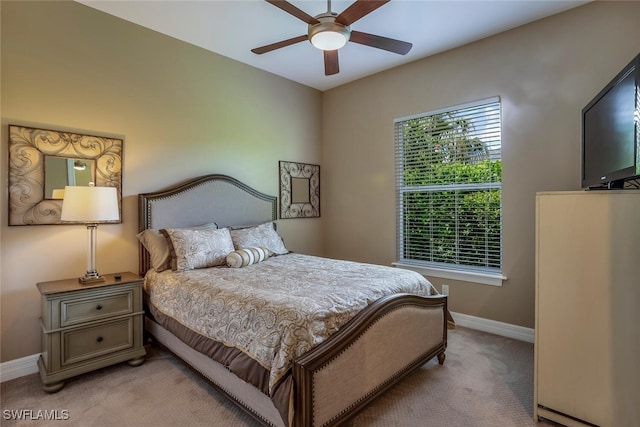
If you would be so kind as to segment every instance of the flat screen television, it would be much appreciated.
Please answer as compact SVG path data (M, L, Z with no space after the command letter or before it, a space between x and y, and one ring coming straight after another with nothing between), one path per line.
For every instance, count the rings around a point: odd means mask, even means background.
M640 53L610 81L582 110L582 189L610 189L623 188L626 181L640 178Z

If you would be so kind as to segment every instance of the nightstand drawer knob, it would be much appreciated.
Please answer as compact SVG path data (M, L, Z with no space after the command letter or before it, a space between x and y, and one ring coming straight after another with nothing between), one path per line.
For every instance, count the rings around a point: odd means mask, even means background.
M96 306L96 310L100 310L104 307L100 304L99 304Z
M103 337L99 336L98 336L96 340L96 342L100 343L101 342L103 341Z

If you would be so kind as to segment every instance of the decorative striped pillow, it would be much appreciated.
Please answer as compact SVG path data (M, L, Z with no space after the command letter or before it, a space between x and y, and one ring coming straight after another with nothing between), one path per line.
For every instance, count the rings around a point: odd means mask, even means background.
M254 264L268 259L269 255L269 250L264 247L249 247L251 248L239 249L232 252L226 257L226 262L228 267L239 268Z

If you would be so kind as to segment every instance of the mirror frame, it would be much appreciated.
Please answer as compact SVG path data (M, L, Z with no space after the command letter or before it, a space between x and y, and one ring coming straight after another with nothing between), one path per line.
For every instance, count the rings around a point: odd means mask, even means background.
M279 161L280 207L280 219L295 218L307 218L320 217L320 166L316 165L296 162L283 161ZM292 200L292 178L301 178L309 180L309 203L294 203Z
M62 157L95 160L95 185L116 187L118 195L119 219L114 221L104 221L99 223L122 223L122 163L123 143L122 139L13 125L9 125L9 225L38 225L73 224L74 222L60 222L62 200L45 199L45 175L44 160L47 155Z

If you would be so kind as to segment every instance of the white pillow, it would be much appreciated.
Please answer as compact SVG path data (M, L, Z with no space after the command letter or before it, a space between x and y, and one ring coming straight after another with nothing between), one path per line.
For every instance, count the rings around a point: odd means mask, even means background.
M276 230L273 221L255 226L245 228L231 229L231 236L235 249L243 249L255 247L264 247L268 249L270 255L280 255L289 253L283 242L281 237Z

